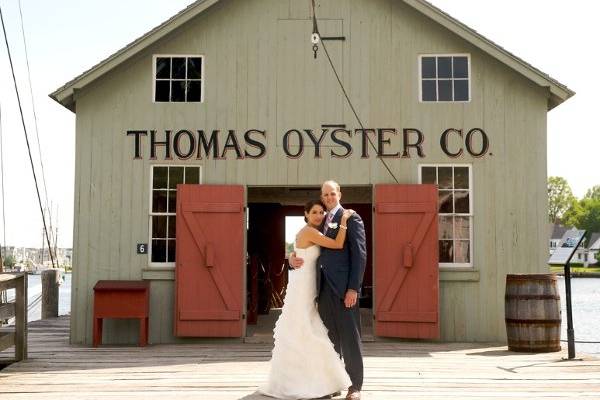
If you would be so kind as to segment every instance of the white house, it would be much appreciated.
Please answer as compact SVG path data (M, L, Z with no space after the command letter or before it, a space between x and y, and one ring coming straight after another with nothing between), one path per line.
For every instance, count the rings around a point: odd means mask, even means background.
M599 263L600 259L600 232L594 232L591 236L587 247L589 252L589 264Z

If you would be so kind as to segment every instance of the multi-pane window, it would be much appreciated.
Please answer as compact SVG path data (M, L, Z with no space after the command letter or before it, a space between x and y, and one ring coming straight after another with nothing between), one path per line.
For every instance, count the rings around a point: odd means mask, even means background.
M195 166L191 167L175 166L152 166L152 180L150 216L150 230L151 234L150 257L152 263L175 263L176 206L177 190L176 192L177 184L196 184L200 183L200 167Z
M439 261L441 266L472 266L472 198L471 167L467 165L421 165L420 170L420 182L426 184L434 184L438 185L439 245Z
M156 56L154 68L155 77L154 82L154 102L202 102L203 68L203 56Z
M426 102L458 102L470 100L469 59L468 55L451 55L429 56L420 56L421 88L421 101Z

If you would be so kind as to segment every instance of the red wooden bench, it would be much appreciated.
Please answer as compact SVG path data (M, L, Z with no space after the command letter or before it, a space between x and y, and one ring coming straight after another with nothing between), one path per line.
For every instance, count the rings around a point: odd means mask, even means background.
M140 320L139 341L139 346L146 346L148 342L149 308L149 282L144 281L99 280L94 287L93 342L93 346L96 347L102 342L102 336L103 318L113 318L117 319L134 318Z

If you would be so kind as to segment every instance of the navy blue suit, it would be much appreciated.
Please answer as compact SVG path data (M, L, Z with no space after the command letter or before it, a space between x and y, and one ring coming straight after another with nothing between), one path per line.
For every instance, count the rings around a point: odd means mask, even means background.
M364 225L359 215L354 213L347 222L347 233L343 249L330 249L322 247L317 264L319 269L317 277L318 309L336 351L343 357L346 369L352 382L352 387L361 391L363 380L363 363L361 351L360 312L358 301L354 307L346 308L344 302L345 295L348 289L352 289L359 293L363 278L366 264L366 243ZM344 209L340 208L332 220L332 224L337 224L337 228L328 228L326 236L332 238L337 236L341 219Z

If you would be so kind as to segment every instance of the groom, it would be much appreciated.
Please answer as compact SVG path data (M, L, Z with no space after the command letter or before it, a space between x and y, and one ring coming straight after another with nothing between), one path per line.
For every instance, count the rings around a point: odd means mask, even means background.
M317 264L319 269L317 273L318 310L336 351L343 357L346 370L352 382L352 386L348 388L348 393L346 399L355 400L360 399L360 392L363 381L363 363L361 351L360 312L358 298L366 264L366 243L364 225L359 215L355 212L347 223L347 234L343 249L332 249L322 248ZM327 216L324 222L323 233L330 238L335 238L340 228L340 221L344 210L340 204L341 194L339 183L330 180L323 183L321 190L321 199L327 209ZM294 268L302 267L303 259L291 256L290 265Z

